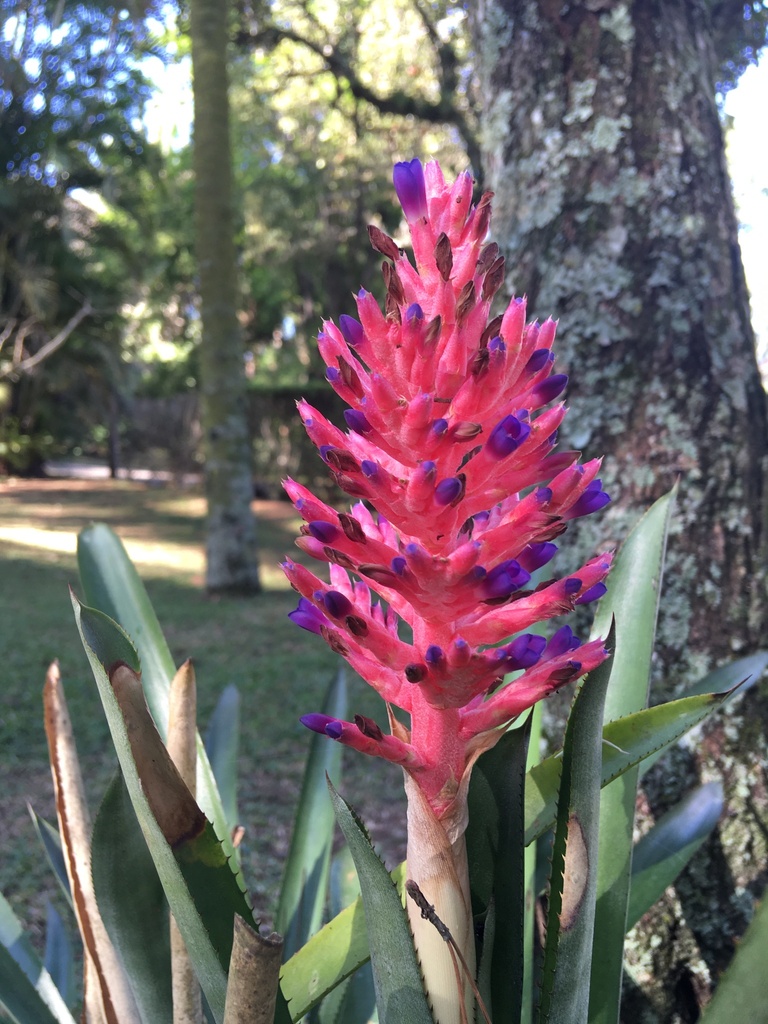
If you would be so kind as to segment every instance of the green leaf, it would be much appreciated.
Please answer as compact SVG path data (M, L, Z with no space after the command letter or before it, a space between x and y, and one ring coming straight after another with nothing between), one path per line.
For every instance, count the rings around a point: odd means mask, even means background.
M533 1018L535 959L536 902L538 891L536 887L538 844L534 842L525 847L524 939L522 1005L521 1024L531 1024ZM525 767L529 770L540 761L540 750L543 716L543 702L539 702L532 708L527 763ZM526 773L526 785L529 778Z
M229 684L222 692L211 717L205 735L205 747L221 798L223 808L230 831L240 822L237 805L237 761L239 742L240 704L240 694L235 684Z
M626 716L604 726L602 756L602 786L606 785L637 765L654 752L662 751L675 742L689 730L703 721L715 710L723 706L729 694L704 694L658 705ZM525 842L530 843L551 828L555 820L561 754L557 752L529 770L526 782Z
M568 719L564 741L561 779L552 860L539 1018L540 1024L587 1024L597 885L601 782L603 709L611 673L611 659L604 662L581 683ZM612 624L605 644L610 651L615 647L615 631Z
M637 712L647 705L650 673L667 537L674 496L672 492L657 501L634 528L621 549L608 580L608 591L598 608L593 629L594 636L606 636L612 616L616 624L616 646L604 715L608 721ZM618 1020L623 962L623 948L629 897L634 816L639 773L635 767L605 789L601 799L595 935L600 937L592 963L589 1018L592 1024L614 1024Z
M330 922L284 965L282 977L283 990L289 1001L293 1021L298 1020L330 991L368 959L369 955L362 904L357 901ZM668 747L724 703L728 694L706 694L659 705L625 717L604 727L602 757L602 786L606 785L653 752ZM530 844L554 825L561 763L559 755L552 755L530 770L526 778L525 843Z
M94 887L100 913L110 938L123 961L143 1024L173 1024L169 922L168 909L163 890L121 774L117 773L108 788L94 823L91 855Z
M486 1003L491 1016L515 1024L520 1020L522 1007L525 909L524 785L530 728L530 716L524 726L507 732L495 746L480 757L473 770L469 793L469 826L467 830L467 854L474 913L482 912L492 901L494 914L492 936L484 938L481 971L490 970L490 1003ZM489 969L484 962L489 955L491 959Z
M357 817L328 781L337 820L350 848L361 886L380 1024L434 1024L428 1005L405 911L396 887L386 869L372 848L367 833Z
M627 923L628 930L652 907L674 881L716 825L722 813L724 802L721 782L715 781L698 786L658 820L651 830L642 837L636 845L633 854L631 886Z
M179 835L172 849L149 803L148 788L151 783L156 800L166 800L170 809L180 803L187 809L192 799L173 765L159 736L136 718L146 706L131 693L133 718L130 734L108 674L118 661L129 667L139 662L128 638L118 625L100 612L82 605L73 597L76 622L97 684L128 793L171 909L216 1022L223 1021L226 992L226 974L231 953L235 912L253 925L252 913L229 865L227 856L211 825L198 810L175 820ZM145 754L144 775L139 776L131 742L144 741L149 745ZM166 787L178 780L175 790L156 786L149 769L159 772ZM128 668L119 670L123 677Z
M322 1024L364 1024L373 1019L377 1019L375 1003L375 991L370 960L326 996L311 1018ZM334 917L360 897L360 888L353 860L348 846L344 844L341 849L332 859L329 885L330 913Z
M34 827L42 845L49 863L64 895L70 907L74 910L68 875L66 869L62 847L61 838L58 830L45 819L38 815L28 803L28 809L32 819Z
M738 687L734 695L740 695L760 681L768 668L768 651L758 651L750 655L733 661L721 666L710 672L688 690L686 695L721 692Z
M702 1014L701 1024L768 1024L768 1000L766 996L766 949L768 945L768 899L764 899L757 906L749 927L736 948L735 956L721 978L712 1000Z
M325 736L313 732L294 824L291 846L284 871L279 902L274 927L284 936L286 960L294 954L321 925L327 893L335 820L326 782L326 775L337 783L341 765L342 746ZM328 690L322 712L332 718L346 718L347 697L345 676L342 668Z
M75 1000L74 962L71 938L61 916L53 905L47 901L46 906L46 939L44 959L44 966L67 1006L71 1007Z
M685 696L728 692L728 700L741 696L761 679L768 665L768 651L759 651L751 655L725 664L710 672L686 691ZM640 767L641 778L658 760L664 751L660 750L645 760Z
M88 604L116 621L133 640L141 660L143 683L148 705L161 736L165 741L168 725L168 694L176 666L146 591L119 538L105 524L95 524L81 531L78 537L78 565L82 584ZM232 845L228 822L202 740L198 736L196 796L202 810L212 823L233 865L239 865L239 856Z
M362 899L358 898L354 903L337 915L316 934L284 964L281 975L281 988L288 1002L293 1022L299 1020L337 986L369 960L370 954Z
M50 975L44 967L24 932L20 922L5 897L0 892L0 1001L17 1024L74 1024L74 1020Z

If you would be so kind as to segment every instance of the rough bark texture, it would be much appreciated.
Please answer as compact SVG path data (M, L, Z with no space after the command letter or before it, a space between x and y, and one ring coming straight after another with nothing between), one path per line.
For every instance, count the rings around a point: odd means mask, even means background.
M206 550L207 559L206 586L210 592L251 593L260 590L256 549L255 523L251 510L252 482L246 408L246 382L236 306L237 279L232 202L232 180L227 71L227 5L220 0L192 0L190 7L194 100L194 149L196 244L199 268L203 329L200 372L205 460L205 482L208 511Z
M579 543L593 550L599 537L618 543L643 509L681 478L680 498L670 547L656 662L655 698L672 695L713 666L765 644L767 400L759 377L714 83L718 64L706 0L594 0L565 4L548 0L474 0L472 15L483 108L484 186L494 191L494 234L508 258L508 292L527 293L531 314L559 316L558 367L572 374L568 397L571 410L561 443L605 458L603 479L615 502L592 531L582 528ZM647 788L650 814L659 813L695 775L725 774L730 810L712 843L652 922L653 942L637 941L636 973L646 994L628 999L626 1021L694 1021L751 912L752 896L766 883L766 777L752 766L765 763L768 699L754 689L736 710L656 771Z

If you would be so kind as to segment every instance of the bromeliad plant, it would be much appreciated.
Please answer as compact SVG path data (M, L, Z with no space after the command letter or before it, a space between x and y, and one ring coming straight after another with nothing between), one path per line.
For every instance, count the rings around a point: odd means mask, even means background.
M394 181L411 233L416 267L389 237L372 227L371 242L385 258L386 310L366 291L357 296L358 317L325 324L318 340L330 383L348 404L346 433L301 402L303 422L340 487L358 500L350 511L335 511L293 480L286 486L304 522L298 547L331 567L328 583L297 561L285 562L286 575L301 595L293 620L321 637L381 694L387 706L388 732L363 715L347 719L341 683L332 689L324 710L303 717L314 736L276 923L284 938L259 936L231 838L236 822L231 727L237 712L221 711L207 752L195 735L193 681L188 665L177 671L139 579L118 540L104 526L84 530L77 550L87 606L74 599L75 613L121 766L89 831L60 682L52 670L46 688L46 714L60 831L36 822L52 861L74 904L86 952L86 1021L132 1024L295 1022L306 1017L324 1024L366 1024L376 1004L380 1024L454 1024L485 1019L500 1024L612 1024L618 1019L624 934L668 887L719 818L723 798L717 784L699 788L632 847L632 824L640 769L727 699L730 687L765 670L768 654L761 653L712 674L684 699L647 709L650 663L671 497L658 501L631 534L612 567L608 552L572 573L545 573L567 522L605 506L598 464L555 450L565 378L553 370L554 322L526 323L525 301L514 299L500 317L488 317L505 272L496 245L486 243L490 196L473 208L468 174L447 186L437 165L397 164ZM337 772L341 745L402 765L408 799L408 861L389 877L354 813L331 785L331 803L357 870L361 896L350 893L342 865L331 871L332 823L323 776ZM0 1001L14 1021L72 1023L60 957L40 963L7 904L0 901ZM745 1017L765 1003L760 974L751 967L768 937L768 912L761 910L705 1021L727 1019L728 988L738 988ZM537 755L540 699L587 674L575 697L561 751L541 761ZM536 839L551 836L545 935L534 941ZM548 630L548 620L600 598L592 639L580 644L568 626ZM327 904L336 915L321 928Z
M385 257L386 315L368 291L357 294L358 317L325 323L318 342L332 387L349 405L345 434L304 401L298 407L308 432L341 488L359 499L349 514L334 511L293 480L285 485L306 524L299 545L307 554L330 563L330 585L291 560L283 568L302 599L294 615L298 624L319 633L388 703L408 713L409 727L389 712L390 735L364 717L348 722L307 714L304 725L363 752L403 766L408 800L408 874L451 933L466 965L457 985L454 951L409 900L410 922L431 1003L440 1024L457 1024L472 1012L475 945L465 841L470 774L477 759L501 740L506 726L543 697L600 665L609 654L600 638L582 646L567 625L547 640L529 628L604 595L611 554L602 554L573 574L531 587L532 575L552 561L567 520L599 510L610 500L601 488L598 459L580 466L576 453L555 451L564 403L552 404L566 387L566 375L553 373L555 322L526 324L525 300L513 298L503 315L490 318L491 305L505 275L497 244L487 244L490 194L471 206L473 182L468 172L448 187L437 164L397 164L393 179L411 232L416 268L390 238L372 230L372 243ZM401 638L401 622L411 629L412 643ZM387 604L371 603L371 587ZM512 683L501 685L509 672L519 674Z

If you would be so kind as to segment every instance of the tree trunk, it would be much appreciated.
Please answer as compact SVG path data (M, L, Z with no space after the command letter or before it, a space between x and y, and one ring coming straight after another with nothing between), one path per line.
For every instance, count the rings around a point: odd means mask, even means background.
M564 4L550 0L474 0L471 14L482 98L484 185L495 192L493 231L508 260L508 291L528 295L529 313L560 318L557 367L570 373L569 414L560 446L582 449L590 457L604 453L603 480L614 501L598 523L581 529L578 543L593 550L601 539L618 543L645 508L680 479L680 493L668 557L655 671L658 698L679 692L713 665L747 652L765 642L768 429L765 393L760 382L715 89L716 62L706 0L593 0ZM708 856L677 885L678 904L654 922L666 941L641 955L650 971L666 972L641 1014L639 999L629 999L626 1020L694 1020L750 911L752 894L766 882L766 786L749 767L765 762L768 701L753 690L693 753L680 752L648 788L651 812L657 813L695 772L725 771L731 815L708 848Z
M246 387L242 346L237 316L237 269L234 238L227 60L227 4L222 0L192 0L190 7L194 100L194 156L196 239L202 309L202 340L200 352L200 377L206 494L208 506L206 549L206 587L211 592L252 593L260 590L254 518L251 511L252 486L250 441L247 428Z

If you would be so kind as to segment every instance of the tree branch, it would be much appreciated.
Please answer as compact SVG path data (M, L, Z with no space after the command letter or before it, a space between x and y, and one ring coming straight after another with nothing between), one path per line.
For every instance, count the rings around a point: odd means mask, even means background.
M432 124L452 123L463 139L473 170L478 177L481 172L480 150L478 140L465 114L457 105L455 95L455 65L457 61L452 48L441 42L433 26L426 29L430 39L436 47L440 67L441 95L438 103L397 90L386 96L380 96L367 86L337 48L308 39L290 29L272 25L254 33L244 28L236 34L235 41L239 46L274 48L282 41L290 41L307 48L321 59L328 71L339 80L344 78L353 97L370 104L381 113L399 116L412 116Z
M22 374L30 372L62 346L81 322L94 311L89 300L86 300L82 307L75 313L59 332L47 341L38 351L24 359L14 359L4 367L0 367L0 380L10 378L16 378Z

